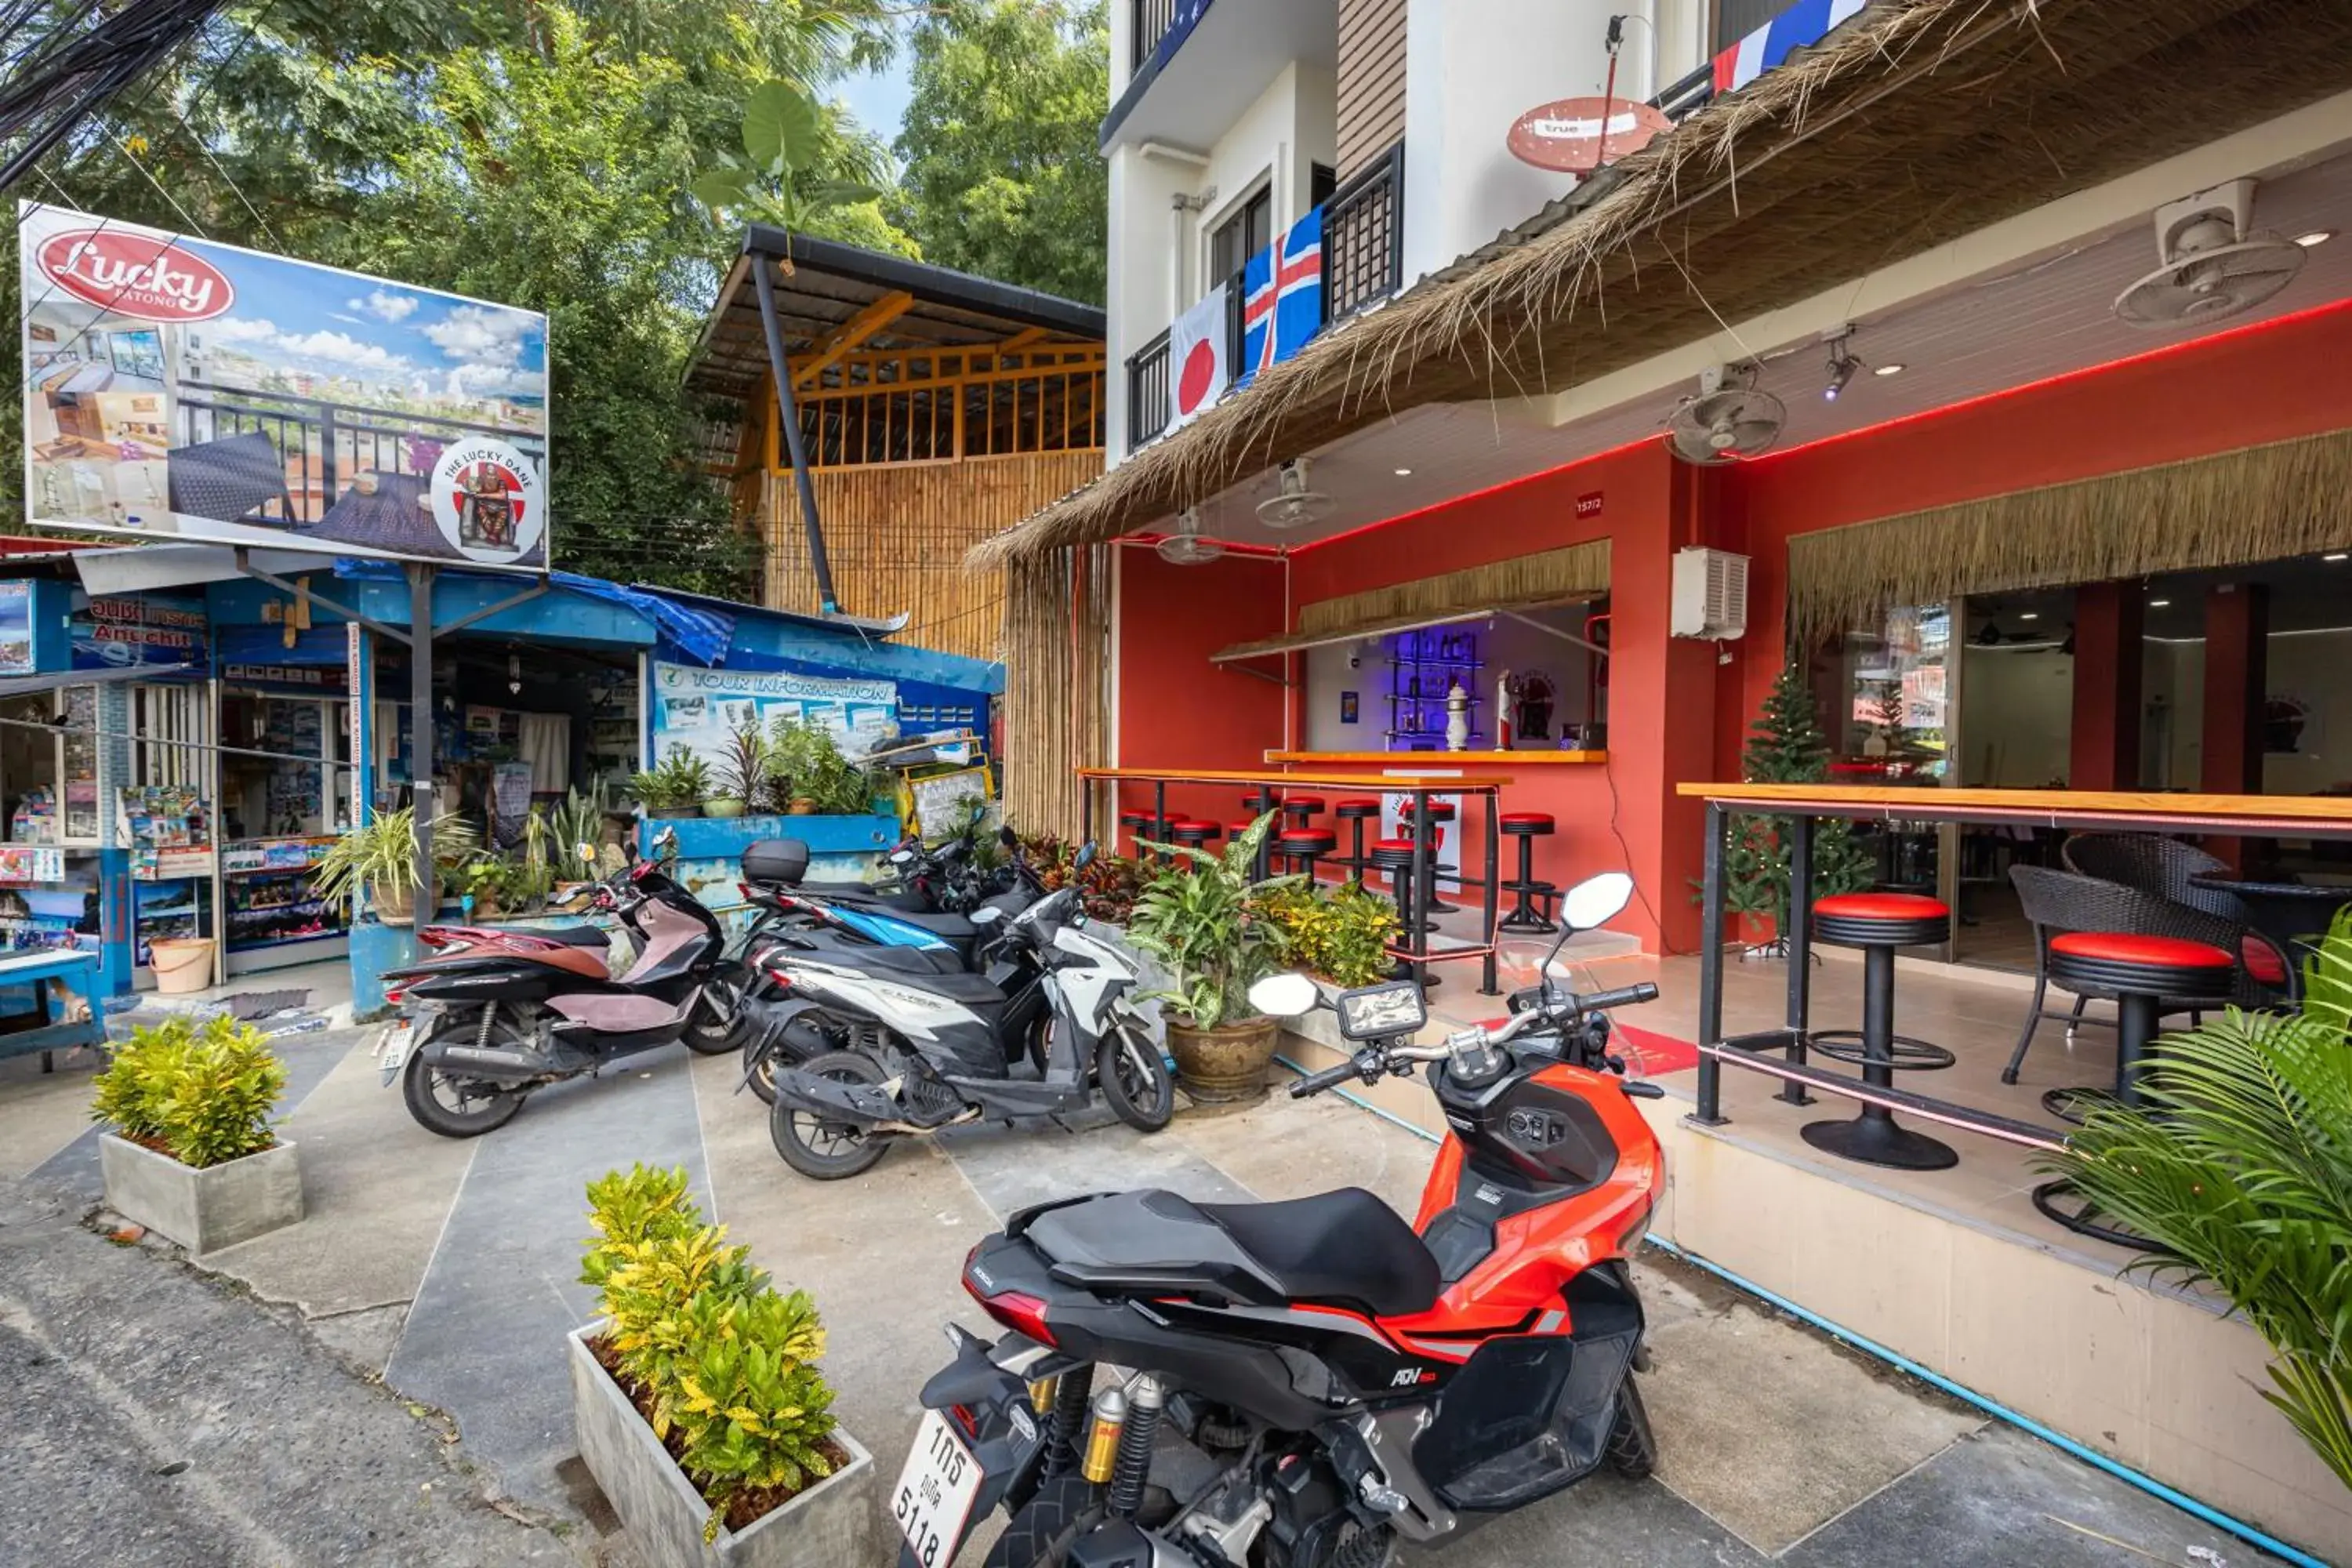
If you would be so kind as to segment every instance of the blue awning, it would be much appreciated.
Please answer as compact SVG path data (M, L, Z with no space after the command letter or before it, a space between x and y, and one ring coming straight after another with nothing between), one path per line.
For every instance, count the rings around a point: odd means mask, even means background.
M661 640L707 666L724 658L734 633L735 620L730 615L685 603L661 592L555 570L547 574L551 588L615 605L653 624ZM338 578L367 582L400 581L404 569L396 563L342 557L334 565ZM519 589L525 579L516 574L469 574L443 567L441 575L494 582Z

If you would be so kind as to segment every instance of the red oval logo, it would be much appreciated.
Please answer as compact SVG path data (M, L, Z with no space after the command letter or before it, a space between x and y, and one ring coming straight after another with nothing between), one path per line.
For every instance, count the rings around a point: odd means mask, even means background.
M58 286L84 300L110 312L152 321L177 323L203 321L226 313L234 302L235 291L227 278L209 263L177 246L173 239L146 232L111 229L80 229L55 235L41 245L37 256L37 268Z

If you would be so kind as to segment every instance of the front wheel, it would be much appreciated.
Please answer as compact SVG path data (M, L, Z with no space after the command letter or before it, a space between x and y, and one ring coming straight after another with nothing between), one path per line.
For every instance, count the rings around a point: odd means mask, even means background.
M690 1051L706 1056L722 1055L738 1049L747 1030L747 1015L742 1004L742 976L738 966L723 964L702 988L693 1003L682 1037Z
M464 1078L426 1065L425 1048L445 1037L474 1037L479 1025L445 1017L442 1026L414 1047L403 1075L403 1098L413 1118L429 1131L447 1138L473 1138L497 1129L513 1118L530 1091L523 1088L502 1088L483 1079ZM527 1048L530 1037L503 1007L494 1019L487 1043L514 1048Z
M1078 1538L1103 1521L1106 1514L1106 1489L1074 1474L1047 1479L1028 1502L1015 1512L984 1560L982 1568L1063 1568Z
M771 1139L784 1162L801 1174L817 1180L840 1180L859 1174L877 1163L887 1150L888 1136L867 1132L793 1106L780 1098L771 1104ZM859 1051L835 1051L810 1060L801 1068L817 1078L876 1087L886 1080L882 1067Z
M1656 1458L1656 1445L1644 1405L1633 1375L1629 1372L1621 1384L1616 1414L1611 1429L1607 1450L1608 1462L1616 1472L1630 1479L1645 1479L1653 1473Z
M1126 1021L1116 1024L1100 1044L1096 1063L1097 1080L1112 1110L1128 1124L1149 1133L1167 1127L1174 1110L1174 1081L1164 1055L1139 1026Z

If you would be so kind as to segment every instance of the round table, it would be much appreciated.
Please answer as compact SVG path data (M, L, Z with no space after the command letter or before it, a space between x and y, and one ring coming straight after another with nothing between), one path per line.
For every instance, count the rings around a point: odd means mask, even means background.
M2301 955L2315 945L2306 939L2325 935L2337 910L2352 902L2352 888L2291 881L2256 880L2216 871L2191 876L2191 885L2232 895L2245 905L2251 926L2275 944L2287 960L2290 976L2289 994L2300 999L2302 984Z

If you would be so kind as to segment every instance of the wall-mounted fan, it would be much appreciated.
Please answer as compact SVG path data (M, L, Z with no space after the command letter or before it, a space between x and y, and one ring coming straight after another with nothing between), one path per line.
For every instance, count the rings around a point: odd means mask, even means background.
M1257 505L1256 513L1261 524L1271 530L1287 531L1328 517L1337 505L1331 496L1309 489L1307 479L1308 459L1302 457L1281 465L1278 475L1278 493Z
M1156 548L1160 558L1172 564L1182 565L1204 564L1221 558L1226 550L1221 541L1202 537L1200 532L1200 520L1197 508L1186 508L1179 514L1175 529L1158 542Z
M1774 445L1787 415L1780 399L1759 386L1760 368L1751 361L1735 364L1710 366L1701 374L1699 393L1685 399L1666 420L1674 455L1692 464L1717 465L1760 453Z
M2251 227L2255 180L2238 179L2159 208L2154 217L2160 266L2123 290L2112 307L2118 319L2136 327L2155 331L2210 321L2241 313L2272 298L2296 278L2307 257L2305 249L2289 239Z

